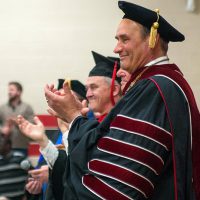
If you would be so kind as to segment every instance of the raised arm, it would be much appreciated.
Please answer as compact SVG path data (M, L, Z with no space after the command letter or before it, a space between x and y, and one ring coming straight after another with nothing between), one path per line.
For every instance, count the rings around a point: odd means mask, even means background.
M45 147L47 146L49 140L48 139L45 133L44 125L42 123L39 119L39 118L35 116L34 119L34 124L30 122L20 115L17 117L17 121L19 128L24 135L29 138L33 140L38 143L39 143L40 147L44 148Z

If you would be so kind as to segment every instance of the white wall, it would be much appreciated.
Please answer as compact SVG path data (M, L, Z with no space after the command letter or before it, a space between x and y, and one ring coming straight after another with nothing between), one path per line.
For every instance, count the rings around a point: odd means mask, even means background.
M94 63L91 54L91 49L106 55L114 55L112 52L116 42L114 38L116 28L123 15L121 10L117 7L117 0L78 0L74 1L64 0L0 0L0 70L1 74L0 85L0 103L7 101L7 83L12 80L20 81L24 87L23 99L31 104L37 113L45 113L47 108L44 96L43 89L46 83L56 83L57 78L63 78L68 77L85 81L90 68L94 67ZM186 41L182 43L171 44L169 54L171 60L178 64L191 84L197 98L198 104L200 104L200 43L198 38L200 34L200 13L189 13L185 11L186 1L183 0L175 1L156 0L152 1L138 0L132 2L138 3L151 9L160 8L160 13L167 19L186 36Z

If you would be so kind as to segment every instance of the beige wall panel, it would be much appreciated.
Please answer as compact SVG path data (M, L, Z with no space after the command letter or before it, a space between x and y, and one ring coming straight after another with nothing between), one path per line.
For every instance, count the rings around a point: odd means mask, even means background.
M12 80L20 81L24 87L23 99L33 105L36 113L45 113L47 106L45 101L43 89L46 83L56 83L57 78L68 77L79 79L83 82L85 81L90 68L95 66L91 54L91 49L106 55L114 55L113 50L116 43L114 37L117 26L123 14L118 8L117 4L117 0L78 0L74 1L64 0L0 0L0 67L1 71L0 88L0 103L7 101L7 83ZM200 105L200 43L199 39L200 31L200 15L198 12L194 13L188 13L185 8L187 4L185 0L170 1L162 0L140 0L136 1L131 1L153 9L160 8L160 13L176 27L186 35L186 42L180 43L170 44L169 56L171 60L179 65L193 89L199 105Z

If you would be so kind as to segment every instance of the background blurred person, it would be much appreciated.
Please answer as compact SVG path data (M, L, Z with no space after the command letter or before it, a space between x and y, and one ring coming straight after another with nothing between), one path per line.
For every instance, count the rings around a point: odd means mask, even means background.
M8 102L0 106L0 120L1 124L5 127L11 124L12 124L12 128L9 134L11 134L12 146L13 149L19 151L25 155L26 157L27 155L27 150L29 142L29 140L21 134L16 123L16 118L19 114L23 116L28 120L33 121L34 112L33 111L32 107L28 104L22 101L22 95L23 89L22 85L18 82L13 81L8 83Z
M10 137L0 132L0 196L4 196L10 199L11 200L22 200L24 197L24 189L27 178L27 171L23 170L20 165L20 164L26 157L20 153L12 151L12 143Z

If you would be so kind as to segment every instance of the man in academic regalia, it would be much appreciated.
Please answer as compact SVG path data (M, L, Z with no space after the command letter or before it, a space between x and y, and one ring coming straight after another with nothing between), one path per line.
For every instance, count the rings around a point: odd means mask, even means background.
M86 81L86 96L88 100L88 105L90 109L96 114L98 113L97 119L100 123L109 112L115 104L121 97L121 93L120 84L121 78L116 77L116 73L119 68L118 61L115 65L115 61L119 60L116 58L108 58L93 51L92 52L95 61L95 65L89 73L88 77ZM58 157L53 165L52 170L51 176L55 199L60 199L62 192L58 186L62 180L59 180L58 174L60 174L61 166L63 166L63 152L58 153ZM66 191L67 185L64 179L64 190L63 199L68 198L68 188ZM65 174L62 176L68 176L68 161L65 170ZM53 160L52 155L49 155L49 159ZM67 138L63 139L67 141ZM43 150L42 153L45 154ZM48 156L45 158L48 159Z
M139 200L143 199L160 200L170 200L174 199L189 200L200 199L200 150L199 146L200 140L200 115L192 91L180 70L175 64L170 64L167 55L169 42L184 41L184 36L165 20L159 13L131 3L119 1L119 7L125 14L118 27L116 35L117 43L114 52L119 54L122 68L132 74L131 78L124 90L124 96L100 124L95 121L90 121L81 115L81 106L73 97L69 91L67 84L64 84L65 95L61 96L53 90L53 85L45 86L45 94L50 108L49 113L58 116L70 123L69 140L68 172L66 178L66 185L67 195L65 199L79 199L83 200L94 199L130 199ZM48 141L41 139L40 144L43 148L48 145ZM19 124L23 125L23 120Z
M107 114L121 97L120 78L116 77L116 73L119 68L119 59L114 57L106 57L96 52L92 51L93 57L95 61L95 65L89 73L86 83L86 92L85 96L87 97L89 105L90 110L94 111L97 118L98 122L101 122ZM67 166L65 166L66 162L66 155L68 154L67 149L67 139L68 133L64 131L63 140L66 147L66 152L60 150L58 151L54 146L50 146L47 150L43 149L42 152L47 162L52 170L50 170L50 182L51 190L48 190L46 199L51 199L49 191L53 191L53 195L56 199L60 200L62 196L64 196L63 199L65 199L65 196L69 196L67 192L63 195L63 187L62 181L65 176L64 167L67 174ZM81 91L84 91L82 87L80 87L74 83L76 83L73 79L72 81L66 80L69 86L73 92L77 96ZM58 89L62 88L63 82L64 84L64 79L59 79L59 84ZM76 92L79 87L79 91L78 94ZM56 155L56 158L53 156ZM88 112L87 116L88 118Z
M116 73L119 68L118 62L118 58L108 58L96 52L92 51L93 56L95 63L95 65L89 73L88 77L86 81L86 96L88 101L89 107L95 114L98 114L97 118L98 122L101 122L107 114L112 108L115 104L120 99L121 95L120 83L121 79L116 77ZM62 181L59 176L61 169L65 162L63 152L60 151L55 163L51 171L51 182L53 187L54 195L56 199L60 199L60 196L62 196L61 186L60 185ZM65 192L64 196L68 196L67 192ZM114 67L116 67L116 71L114 73ZM68 140L64 137L64 141ZM52 155L50 155L51 159L52 161ZM66 174L67 172L67 165L66 167ZM116 66L115 61L117 61ZM112 82L113 77L114 81Z
M121 78L117 77L116 74L120 67L119 64L119 59L114 57L106 57L96 52L92 51L93 56L95 63L95 65L89 73L88 77L86 81L86 89L87 91L86 95L89 105L88 105L90 109L94 112L98 113L98 114L97 118L100 123L104 118L110 111L114 105L118 102L121 97L121 91L120 84Z

